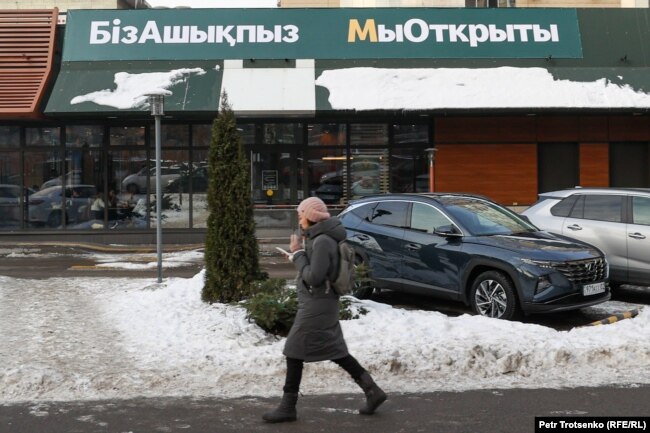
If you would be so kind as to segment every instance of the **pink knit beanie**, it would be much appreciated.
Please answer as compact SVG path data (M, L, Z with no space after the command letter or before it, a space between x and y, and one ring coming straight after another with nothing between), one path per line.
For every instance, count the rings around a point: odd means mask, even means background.
M328 211L326 204L318 197L309 197L301 202L298 207L297 211L300 215L304 215L308 220L315 223L323 221L327 219L331 216Z

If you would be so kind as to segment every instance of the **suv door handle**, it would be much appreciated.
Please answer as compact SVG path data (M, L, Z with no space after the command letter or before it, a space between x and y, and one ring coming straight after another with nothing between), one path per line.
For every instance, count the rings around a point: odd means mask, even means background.
M410 243L405 245L405 248L412 251L420 250L421 249L421 245Z
M646 237L646 236L638 232L634 232L636 233L628 233L628 236L632 238L639 239L645 239Z
M370 236L360 234L356 234L352 236L362 241L365 241L370 240Z
M575 231L582 230L582 227L576 224L571 224L573 225L567 226L567 230L568 229Z

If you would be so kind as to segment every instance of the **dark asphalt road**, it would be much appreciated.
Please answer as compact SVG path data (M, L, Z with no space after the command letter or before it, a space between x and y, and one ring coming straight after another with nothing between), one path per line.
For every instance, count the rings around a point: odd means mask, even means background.
M263 412L273 407L277 400L252 397L233 399L206 399L172 398L78 402L27 404L0 406L0 433L146 433L169 432L190 433L275 432L311 433L318 432L345 433L405 433L426 432L449 433L523 433L534 432L534 416L649 416L650 387L626 388L587 388L556 390L489 390L454 393L445 392L421 394L390 395L388 400L374 416L360 416L353 411L361 404L361 395L338 395L304 396L299 399L298 422L273 425L264 423L260 417Z

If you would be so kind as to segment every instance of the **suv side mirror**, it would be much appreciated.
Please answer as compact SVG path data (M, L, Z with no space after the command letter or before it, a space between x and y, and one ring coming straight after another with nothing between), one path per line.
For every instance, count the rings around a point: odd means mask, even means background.
M462 237L462 235L456 226L452 224L441 226L435 228L434 230L434 234L436 234L440 236L449 237Z

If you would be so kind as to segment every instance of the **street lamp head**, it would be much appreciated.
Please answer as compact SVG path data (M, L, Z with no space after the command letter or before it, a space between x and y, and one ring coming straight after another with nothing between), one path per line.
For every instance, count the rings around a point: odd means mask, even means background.
M438 150L437 148L433 147L425 149L425 150L427 153L430 164L433 164L435 160L435 152L439 151Z
M161 93L150 93L145 95L148 99L151 109L151 114L154 116L160 116L164 115L164 97L165 93L159 92Z

